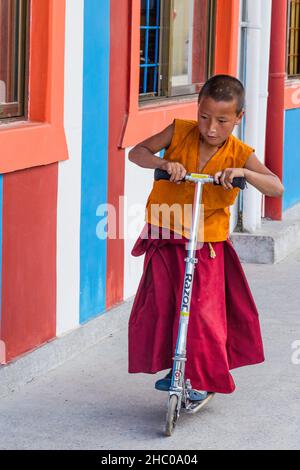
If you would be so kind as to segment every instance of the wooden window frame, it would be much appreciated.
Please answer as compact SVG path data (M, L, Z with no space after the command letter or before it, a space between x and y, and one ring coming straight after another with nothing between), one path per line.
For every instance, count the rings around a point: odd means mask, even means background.
M145 103L161 100L171 99L177 97L184 97L197 95L199 92L203 83L195 83L188 85L172 87L172 82L170 78L172 75L172 53L173 43L172 39L173 35L171 17L173 9L174 0L165 0L161 1L160 10L161 23L160 32L160 46L159 51L160 63L158 75L162 77L160 85L157 93L152 92L145 94L139 94L139 101L141 106ZM215 35L216 11L216 0L208 0L206 25L207 23L207 38L206 42L207 46L206 55L206 75L208 79L213 73L214 67L215 45L214 37Z
M287 79L300 79L300 28L300 0L288 0L287 26L287 42L286 65ZM291 26L291 22L292 6L296 6L295 15L298 8L298 19L295 19L296 23ZM291 63L291 56L297 56L297 66L298 72L291 72L291 68L293 68L293 63ZM292 45L291 43L292 40L292 34L296 34L297 37L293 36L294 40ZM292 26L296 26L299 31L298 33L293 30L296 29ZM294 47L296 47L297 51L294 51Z
M30 0L25 0L20 3L20 9L18 29L19 29L18 36L18 81L17 85L18 91L18 97L17 101L0 104L0 115L1 123L6 122L10 122L15 120L27 118L27 113L28 109L27 106L28 94L27 90L28 82L28 62L29 54L28 56L29 24ZM6 82L7 83L10 79L10 75Z

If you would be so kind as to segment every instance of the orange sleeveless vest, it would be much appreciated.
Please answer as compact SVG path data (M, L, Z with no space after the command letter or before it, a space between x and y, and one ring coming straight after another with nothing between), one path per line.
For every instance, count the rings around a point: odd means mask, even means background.
M188 172L203 173L213 175L217 172L227 168L242 168L254 150L232 135L227 140L224 144L211 158L203 168L199 168L199 151L200 135L197 121L190 121L175 119L172 141L165 153L164 160L181 162ZM148 198L146 208L146 222L168 229L189 239L191 225L192 207L194 199L195 183L186 182L179 185L162 180L154 182L153 188ZM198 232L198 242L213 242L224 241L229 237L230 219L229 206L233 205L239 192L238 188L226 191L221 187L206 183L203 187L202 204L202 215Z

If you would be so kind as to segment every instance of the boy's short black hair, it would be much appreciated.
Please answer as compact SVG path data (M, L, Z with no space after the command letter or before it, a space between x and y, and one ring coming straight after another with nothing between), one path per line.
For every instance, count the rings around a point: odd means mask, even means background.
M226 75L215 75L208 80L203 86L199 94L198 103L200 103L200 100L204 97L210 97L216 101L224 101L229 102L235 99L237 103L237 114L241 113L244 107L245 103L245 90L243 84L236 78L232 76Z

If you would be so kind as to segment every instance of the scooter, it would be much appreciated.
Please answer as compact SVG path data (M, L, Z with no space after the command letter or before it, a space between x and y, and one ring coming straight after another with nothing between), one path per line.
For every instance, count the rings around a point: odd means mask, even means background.
M191 380L185 377L185 364L187 360L186 353L186 345L190 311L195 265L197 264L196 251L198 239L198 228L200 217L203 188L204 184L217 184L212 176L204 174L192 173L187 173L185 177L182 181L187 181L195 183L195 189L191 230L187 251L186 264L182 293L179 327L172 372L171 386L169 391L165 435L170 437L174 430L182 408L187 414L194 414L204 407L213 397L216 393L209 393L204 400L197 402L190 400L190 395L192 388ZM170 175L164 170L156 169L154 175L155 181L170 179ZM241 177L233 179L232 187L238 187L243 190L246 186L246 179Z

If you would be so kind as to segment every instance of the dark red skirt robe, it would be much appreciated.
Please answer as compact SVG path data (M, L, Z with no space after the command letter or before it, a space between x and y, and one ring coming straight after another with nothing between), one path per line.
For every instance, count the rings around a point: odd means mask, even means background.
M211 243L217 256L211 259L208 243L204 243L203 247L197 251L198 263L195 269L187 342L186 377L191 379L193 388L221 393L230 393L234 391L235 385L229 370L240 367L264 362L264 355L258 313L246 278L242 266L230 240L222 242ZM145 254L144 270L134 302L129 322L129 373L148 373L153 374L159 371L172 368L179 322L183 279L185 270L186 239L163 239L144 237L151 230L147 225L132 250L133 257Z

